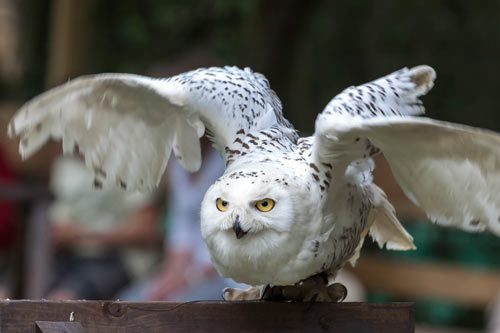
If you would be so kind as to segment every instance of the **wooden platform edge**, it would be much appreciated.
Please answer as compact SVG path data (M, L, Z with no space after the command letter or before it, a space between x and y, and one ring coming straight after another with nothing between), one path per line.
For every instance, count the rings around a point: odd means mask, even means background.
M22 331L35 332L36 323L41 321L54 322L64 322L73 321L81 324L86 332L131 332L166 332L207 331L272 331L317 332L331 331L340 332L414 332L414 303L320 303L280 302L232 302L200 301L180 303L174 302L135 302L113 301L63 301L5 300L0 302L0 332Z

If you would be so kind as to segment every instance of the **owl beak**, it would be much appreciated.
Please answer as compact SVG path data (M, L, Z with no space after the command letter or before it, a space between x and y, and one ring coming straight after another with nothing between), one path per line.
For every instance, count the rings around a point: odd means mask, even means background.
M240 239L248 233L242 229L240 223L239 219L239 215L237 215L235 221L233 225L233 229L235 233L237 239Z

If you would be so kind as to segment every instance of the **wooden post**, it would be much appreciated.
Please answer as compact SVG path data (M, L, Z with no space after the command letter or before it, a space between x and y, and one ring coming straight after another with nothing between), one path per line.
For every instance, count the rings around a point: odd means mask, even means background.
M195 331L256 332L266 331L271 332L285 331L298 332L323 332L327 331L342 332L414 332L414 318L413 303L315 303L285 302L208 302L204 301L179 303L173 302L132 302L110 301L50 301L8 300L0 302L0 332L31 332L37 329L41 330L40 325L46 328L69 327L68 322L75 322L87 332L191 332Z

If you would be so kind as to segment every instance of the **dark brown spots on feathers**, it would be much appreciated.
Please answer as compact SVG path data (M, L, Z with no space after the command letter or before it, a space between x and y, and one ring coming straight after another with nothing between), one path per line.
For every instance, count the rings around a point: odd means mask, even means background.
M325 187L321 185L320 186L321 191L324 191L325 189Z
M471 224L469 225L476 226L480 224L480 219L474 219L469 222Z
M375 147L373 145L370 149L369 155L372 156L379 153L380 151L381 150Z
M237 131L236 134L240 134L244 135L245 133L244 129L241 129Z
M322 165L329 168L330 169L332 169L332 165L329 163L322 163Z
M241 151L239 150L232 150L227 147L225 147L225 152L232 155L239 154L241 154Z
M319 182L319 178L318 175L313 173L312 175L314 179L318 182Z
M237 138L232 142L234 143L238 143L242 144L243 143L241 139L239 137Z
M80 149L78 143L75 143L73 149L73 154L75 155L79 155L80 153Z
M102 182L97 179L94 179L93 186L96 189L102 189Z
M95 174L105 178L107 175L105 171L102 168L96 167L94 169Z
M309 166L315 170L315 171L319 173L320 171L317 166L313 163L310 163Z
M120 179L118 182L119 186L123 189L125 190L127 189L127 185L125 181L124 183L124 181Z
M247 149L249 149L250 148L248 144L244 143L242 143L242 146Z
M320 242L318 240L314 240L316 241L313 241L313 252L315 257L317 257L319 250Z
M271 139L275 138L274 137L268 133L264 131L259 132Z
M258 137L256 137L250 133L248 133L247 136L253 139L258 140Z

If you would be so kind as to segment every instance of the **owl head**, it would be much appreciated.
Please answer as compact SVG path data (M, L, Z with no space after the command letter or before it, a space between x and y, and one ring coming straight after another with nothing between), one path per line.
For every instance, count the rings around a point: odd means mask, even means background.
M247 238L259 233L268 231L277 233L290 231L289 219L294 215L294 197L290 195L288 188L292 182L285 176L276 174L269 170L249 168L228 173L219 178L208 190L202 203L201 214L203 226L206 232L225 232L227 236L237 240Z
M202 203L201 212L201 224L202 234L209 248L224 245L236 245L240 248L244 247L269 246L265 244L279 244L280 239L284 239L295 227L295 221L300 220L304 212L300 208L306 199L304 191L300 191L295 174L283 174L283 169L273 168L265 164L266 168L250 167L227 173L217 180L208 190ZM235 248L232 246L224 246L224 248Z
M253 164L236 171L227 172L208 189L201 206L201 232L211 255L212 261L221 275L229 276L237 281L258 284L263 271L271 272L278 263L286 263L291 255L299 250L294 248L303 244L300 237L308 237L310 225L309 220L316 206L310 200L314 200L306 189L301 177L290 173L284 173L283 168L273 168L270 162L263 165Z

